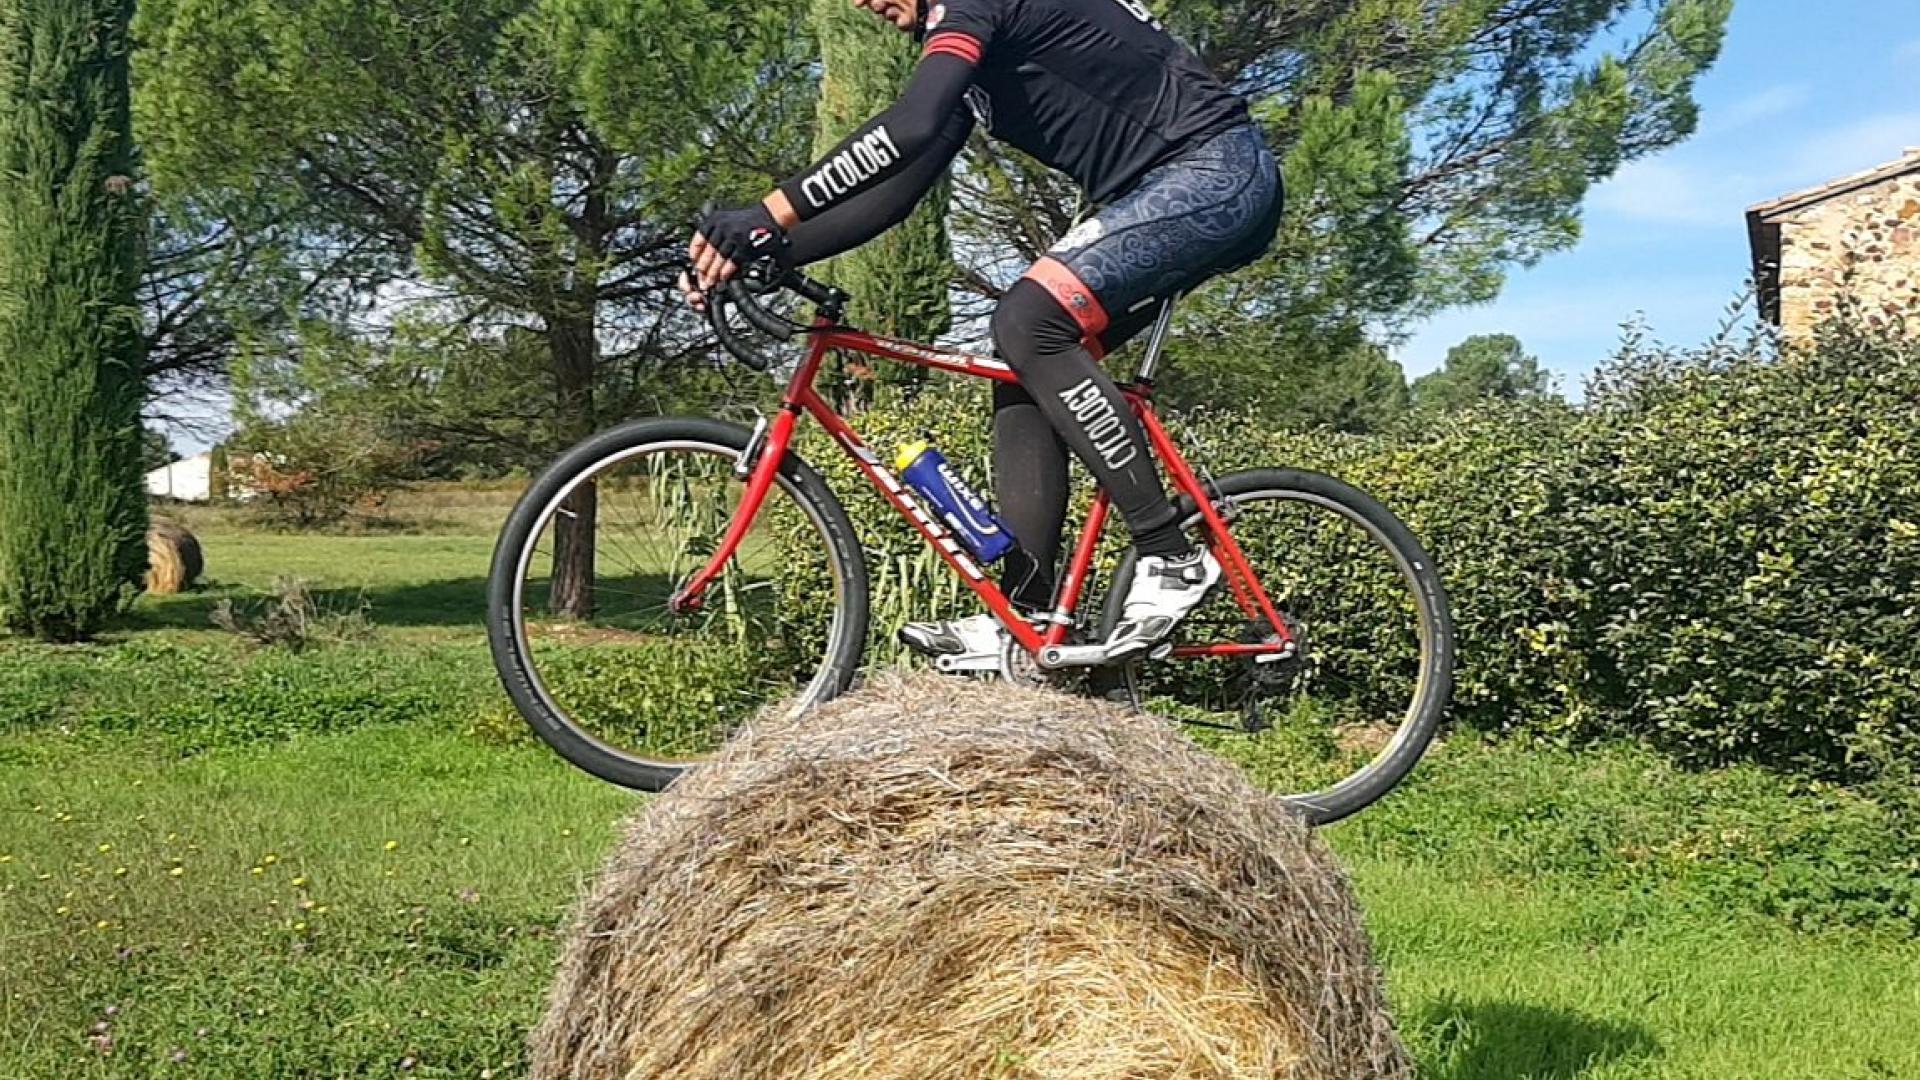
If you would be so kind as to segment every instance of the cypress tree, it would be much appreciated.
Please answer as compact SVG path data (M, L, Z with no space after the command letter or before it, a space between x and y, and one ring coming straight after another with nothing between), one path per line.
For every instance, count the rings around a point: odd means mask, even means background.
M950 186L943 180L903 223L876 240L835 260L826 275L856 297L850 317L856 324L873 331L927 342L945 332L950 324L948 289L952 268L946 222ZM896 100L918 59L910 37L842 0L814 0L813 21L825 68L817 111L816 154L824 154L851 130ZM876 372L884 384L914 382L927 373L921 369L886 364Z
M145 568L146 507L141 477L141 338L135 301L142 260L142 199L134 180L137 164L130 123L129 28L134 0L0 0L0 389L0 615L12 629L63 642L88 637L131 596Z

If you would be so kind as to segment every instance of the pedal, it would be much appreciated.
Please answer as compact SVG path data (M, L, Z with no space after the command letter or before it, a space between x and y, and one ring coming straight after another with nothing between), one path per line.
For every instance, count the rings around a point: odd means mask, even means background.
M1100 667L1108 663L1110 658L1108 647L1103 642L1094 644L1052 646L1040 650L1037 659L1041 668L1047 670Z
M998 672L1000 668L1000 657L996 654L945 654L934 658L934 666L937 671L944 674L952 674L982 672Z
M1043 669L1051 670L1098 667L1144 658L1157 662L1171 655L1174 644L1164 641L1150 646L1117 649L1106 643L1054 647L1042 650L1037 660Z

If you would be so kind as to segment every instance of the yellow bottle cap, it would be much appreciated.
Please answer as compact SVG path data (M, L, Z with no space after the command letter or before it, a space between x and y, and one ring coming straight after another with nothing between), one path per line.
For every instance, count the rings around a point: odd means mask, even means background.
M895 461L896 470L904 471L911 467L916 460L929 449L929 444L924 441L916 441L902 446L897 455Z

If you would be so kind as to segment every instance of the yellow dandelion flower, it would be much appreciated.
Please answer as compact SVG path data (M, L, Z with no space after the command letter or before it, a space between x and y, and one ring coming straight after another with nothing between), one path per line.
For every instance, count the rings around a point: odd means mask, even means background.
M110 853L112 850L112 845L109 843L102 843L98 844L96 849L98 853L103 854Z
M462 836L458 840L459 845L463 847L471 845L472 841L470 837Z
M399 846L399 841L390 839L383 846L384 850L390 852L396 850Z
M0 853L0 864L12 863L14 857L10 854Z
M185 870L183 866L175 866L169 870L170 877L178 878L184 876Z
M295 932L304 932L308 929L306 922L303 921L295 923L293 928Z
M276 864L279 860L277 854L273 853L267 853L262 860L263 866L271 866Z
M304 876L297 876L292 879L291 885L295 888L303 888L309 884L309 880Z
M104 920L98 920L95 924L95 929L102 931L109 929L111 926L111 921L102 919Z
M67 906L63 905L56 908L56 915L58 916L65 917L71 913L71 908Z
M326 914L329 910L329 905L319 905L315 910L316 914Z
M250 875L258 877L264 875L266 869L262 866L256 865L250 869Z
M562 830L562 837L571 837L574 831L570 828L566 828Z
M114 876L119 877L125 877L129 872L129 868L124 866L115 867Z

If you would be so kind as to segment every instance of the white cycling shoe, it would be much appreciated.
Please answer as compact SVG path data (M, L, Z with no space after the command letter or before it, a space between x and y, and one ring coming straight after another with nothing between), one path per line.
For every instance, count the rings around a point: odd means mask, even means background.
M953 621L906 623L897 630L898 639L909 648L933 659L939 671L997 670L1001 662L1003 647L1010 637L997 618L988 612Z
M1142 556L1138 558L1119 622L1104 647L1108 664L1147 653L1167 638L1179 622L1199 606L1223 575L1223 568L1209 549L1202 547L1185 557Z
M1223 575L1223 567L1208 549L1201 548L1186 557L1141 556L1137 562L1119 622L1112 636L1104 643L1052 647L1043 654L1043 662L1050 668L1093 667L1132 659L1150 652L1168 637L1179 622L1199 606ZM934 659L937 669L944 672L999 670L1009 635L993 615L981 614L955 621L904 624L897 637L910 648Z

